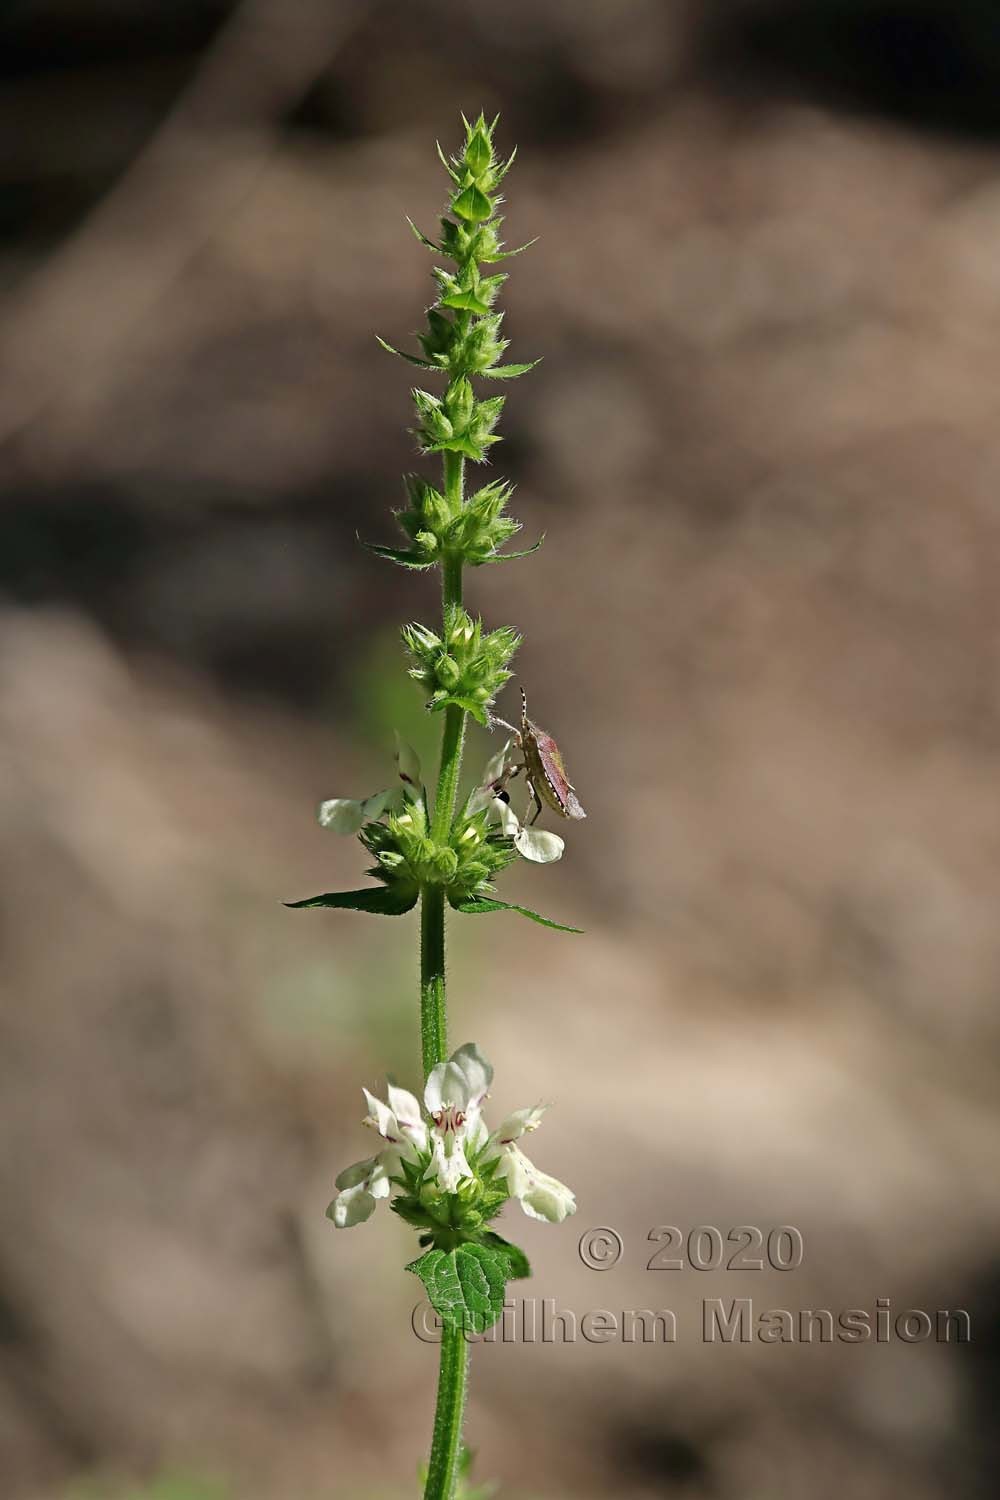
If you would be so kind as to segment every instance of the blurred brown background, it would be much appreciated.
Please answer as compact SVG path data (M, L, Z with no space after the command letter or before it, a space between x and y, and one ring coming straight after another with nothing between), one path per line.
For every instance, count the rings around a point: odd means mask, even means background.
M431 230L445 190L432 142L456 143L459 110L502 110L501 143L521 148L509 185L508 242L542 238L509 269L511 357L545 362L511 389L496 469L519 483L515 509L541 553L469 579L472 604L527 635L518 666L538 717L560 737L588 812L557 868L515 870L503 890L588 931L575 939L505 917L452 925L454 1040L476 1037L497 1066L496 1108L556 1099L533 1156L578 1189L579 1216L559 1229L503 1218L536 1263L531 1292L577 1310L672 1306L681 1326L675 1346L500 1346L476 1351L468 1436L506 1496L979 1497L996 1493L993 1398L1000 1299L997 871L1000 255L1000 43L994 3L837 0L506 0L506 4L317 0L22 0L0 17L0 529L0 928L0 1484L9 1500L317 1500L410 1495L429 1430L436 1356L407 1330L418 1286L399 1269L413 1236L388 1214L341 1236L322 1218L335 1172L364 1153L359 1084L416 1080L415 923L284 909L279 901L360 882L363 852L315 827L314 804L385 784L394 725L431 756L436 731L401 671L397 623L435 611L433 582L384 566L355 546L355 531L387 542L411 451L406 373L372 339L405 340L430 296L429 265L402 215ZM765 1307L968 1308L972 1345L710 1346L699 1340L699 1300L742 1295ZM796 1273L646 1273L653 1225L798 1225L806 1254ZM622 1264L601 1276L577 1260L579 1232L605 1223L624 1237Z

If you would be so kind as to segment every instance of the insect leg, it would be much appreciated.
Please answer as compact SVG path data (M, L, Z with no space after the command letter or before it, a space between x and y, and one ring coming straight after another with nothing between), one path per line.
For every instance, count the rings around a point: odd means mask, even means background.
M493 795L509 802L509 796L507 790L509 783L519 775L525 768L524 763L507 766L501 776L488 785Z
M526 784L534 802L535 808L534 812L528 823L529 828L535 823L542 810L542 802L534 785L530 780L526 780Z
M515 738L519 746L521 742L521 736L520 732L517 728L501 718L491 714L491 724L494 726L499 725L508 729Z

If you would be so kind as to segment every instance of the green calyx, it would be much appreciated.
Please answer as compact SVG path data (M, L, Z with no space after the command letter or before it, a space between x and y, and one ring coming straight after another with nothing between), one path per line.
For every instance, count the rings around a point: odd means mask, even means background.
M485 727L489 726L489 711L498 692L513 675L508 666L522 638L508 626L484 633L481 620L474 620L461 606L451 605L446 609L442 634L416 623L405 626L401 632L404 645L414 662L409 674L421 684L429 696L427 708L438 712L450 704L460 706Z
M487 1226L499 1213L509 1197L506 1181L497 1175L500 1164L498 1157L484 1164L471 1154L469 1163L474 1175L463 1179L454 1193L443 1192L433 1178L425 1180L423 1163L401 1161L401 1176L395 1180L404 1191L391 1202L391 1209L412 1226L422 1231L419 1242L422 1247L451 1251L461 1244L482 1243L488 1231Z
M420 425L415 431L421 451L428 454L451 452L478 462L484 461L488 447L501 440L492 433L502 412L505 397L493 397L477 402L468 378L462 374L451 381L441 399L424 390L414 389L412 394Z
M433 839L425 804L420 800L411 802L402 813L390 813L385 820L365 823L358 837L376 861L369 873L400 894L401 899L428 886L444 886L449 903L455 905L487 890L493 877L517 857L511 840L489 825L487 810L457 820L446 843Z
M499 551L505 542L522 530L520 523L504 513L512 494L512 486L503 481L490 481L464 502L457 496L445 496L420 476L409 475L405 477L409 506L395 513L397 521L412 543L406 551L372 544L365 544L377 555L409 567L426 568L451 559L472 566L501 562L528 555L541 545L541 539L528 549L506 553Z

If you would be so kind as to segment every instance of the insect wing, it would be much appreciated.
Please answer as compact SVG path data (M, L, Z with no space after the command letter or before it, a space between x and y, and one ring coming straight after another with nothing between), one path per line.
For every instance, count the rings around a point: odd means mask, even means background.
M552 793L556 809L565 816L582 819L586 815L568 778L560 750L552 736L532 724L530 728L538 758L547 786L543 789Z

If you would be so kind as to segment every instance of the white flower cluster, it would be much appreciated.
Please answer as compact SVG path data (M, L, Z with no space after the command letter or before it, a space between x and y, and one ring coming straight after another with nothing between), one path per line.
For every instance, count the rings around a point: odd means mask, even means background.
M494 1071L474 1043L467 1043L431 1071L424 1089L424 1112L414 1094L389 1083L387 1103L364 1090L369 1112L364 1123L375 1130L385 1143L376 1155L348 1168L335 1179L338 1192L327 1213L338 1228L350 1227L370 1218L378 1199L389 1197L403 1161L420 1166L422 1181L435 1182L442 1193L455 1193L464 1179L476 1178L475 1167L499 1161L496 1176L504 1179L510 1196L517 1199L528 1216L557 1223L576 1211L575 1197L570 1189L533 1165L517 1143L521 1136L538 1128L545 1106L516 1110L490 1133L481 1112Z

